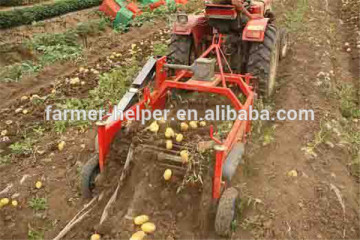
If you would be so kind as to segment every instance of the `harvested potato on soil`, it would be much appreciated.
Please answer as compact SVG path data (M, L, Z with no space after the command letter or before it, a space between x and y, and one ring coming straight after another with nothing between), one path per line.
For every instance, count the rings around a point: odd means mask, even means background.
M189 154L187 150L182 150L180 153L181 158L183 162L184 163L188 163L189 161Z
M206 122L204 121L202 121L198 124L202 127L206 126Z
M173 129L171 128L166 128L165 135L166 138L171 138L175 136L175 133Z
M176 137L176 141L180 143L183 139L185 137L181 134L177 134Z
M192 129L196 129L198 127L197 122L198 121L190 121L189 124Z
M131 240L142 240L146 235L147 234L143 231L138 231L132 235L130 239Z
M141 225L148 221L149 221L149 217L146 215L141 215L136 217L135 216L134 221L135 225Z
M187 131L188 130L189 126L187 123L183 122L180 124L181 131Z
M61 141L58 145L58 150L61 151L63 150L66 144L65 141Z
M153 233L156 229L156 227L154 223L148 222L146 223L144 223L141 227L142 231L144 231L146 233Z
M35 186L38 190L39 189L42 187L42 182L41 181L37 181L35 184Z
M3 206L7 205L7 203L8 205L10 200L7 198L3 198L0 200L0 204Z
M166 143L166 149L171 150L173 148L173 144L171 140L167 140Z
M11 206L17 207L18 205L18 201L16 200L12 200L11 204L13 205Z
M170 180L172 175L172 170L171 169L167 169L164 171L164 175L163 176L166 181Z
M92 234L90 240L100 240L101 238L102 237L98 234Z

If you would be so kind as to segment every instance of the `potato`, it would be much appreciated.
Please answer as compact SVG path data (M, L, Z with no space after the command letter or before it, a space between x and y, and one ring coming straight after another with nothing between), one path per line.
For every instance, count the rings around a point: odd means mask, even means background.
M35 186L38 190L39 189L42 187L42 182L41 181L37 181L35 184Z
M148 221L149 221L149 217L146 215L141 215L136 217L135 216L134 221L135 225L141 225Z
M159 129L159 124L158 126L157 121L153 121L155 122L152 122L148 128L151 132L156 133L157 133Z
M190 121L189 124L192 129L196 129L198 126L197 127L197 122L195 121Z
M180 153L181 158L183 162L184 163L188 163L189 161L189 154L187 150L182 150Z
M180 124L181 131L185 131L184 132L188 130L189 126L187 123L183 122Z
M183 139L185 137L181 134L177 134L176 137L176 141L180 143Z
M58 145L58 150L61 151L63 150L66 144L65 141L61 141Z
M8 203L9 205L10 200L7 198L3 198L0 200L0 204L3 206L7 205Z
M16 200L12 200L11 204L13 205L11 206L17 207L18 205L18 201Z
M170 169L166 169L164 172L163 176L166 181L170 180L172 175L172 170Z
M173 148L173 144L171 140L167 140L166 143L166 149L171 150Z
M153 233L156 229L156 227L154 223L148 222L146 223L144 223L141 227L142 231L144 231L146 233Z
M146 235L147 234L143 231L138 231L132 235L130 239L131 240L142 240Z
M165 136L167 138L171 138L175 136L175 133L173 129L168 127L167 129L166 127Z

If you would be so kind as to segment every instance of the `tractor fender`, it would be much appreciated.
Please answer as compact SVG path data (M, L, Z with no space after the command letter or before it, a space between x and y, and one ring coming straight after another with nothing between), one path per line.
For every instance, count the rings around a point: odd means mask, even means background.
M244 143L240 142L236 143L227 156L225 160L222 172L223 177L227 180L230 181L236 172L236 170L239 164L241 163L243 154L244 154Z
M207 23L207 18L203 15L189 15L188 17L188 21L186 24L178 23L180 22L175 22L173 28L173 34L180 35L192 35L194 39L195 46L197 47L201 41L204 37L204 36L212 34L211 33L212 29Z
M243 41L259 42L263 42L264 41L264 37L267 25L268 25L269 18L263 18L261 19L252 19L247 22L246 26L243 31L243 35L242 37Z

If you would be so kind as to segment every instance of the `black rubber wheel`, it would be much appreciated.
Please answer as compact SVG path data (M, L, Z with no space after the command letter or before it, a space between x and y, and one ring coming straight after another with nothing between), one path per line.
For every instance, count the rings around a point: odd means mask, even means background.
M179 35L173 34L171 38L171 42L169 47L170 51L168 55L171 62L172 63L174 64L191 65L195 59L194 58L195 51L194 50L193 39L191 35Z
M96 154L90 158L83 167L82 169L81 176L81 188L82 194L84 198L91 198L92 196L92 192L95 186L95 180L97 176L100 172L99 163L99 159L98 154Z
M280 41L279 32L274 25L269 24L265 32L264 42L252 43L249 50L249 57L247 67L247 72L258 78L258 93L261 97L266 98L270 97L274 91L276 75L279 59L279 49Z
M288 33L286 29L285 28L281 28L283 29L280 29L280 48L279 59L282 60L286 57L288 49Z
M224 191L224 192L220 199L220 200L217 211L215 221L215 230L218 235L226 237L230 236L231 232L231 225L234 219L235 219L236 211L236 201L238 197L238 191L234 188L229 188Z

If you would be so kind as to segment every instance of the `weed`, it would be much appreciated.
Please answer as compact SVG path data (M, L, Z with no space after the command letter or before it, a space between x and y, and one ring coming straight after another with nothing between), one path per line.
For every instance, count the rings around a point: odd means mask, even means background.
M274 125L272 126L266 127L263 132L264 132L263 137L263 146L265 146L273 142L274 140L274 136L276 125Z
M40 136L42 136L46 129L41 126L40 126L33 128L34 133L35 133Z
M3 156L0 156L0 166L2 165L6 165L10 163L11 163L11 155L7 155Z
M153 55L155 56L163 56L167 54L168 52L168 45L161 43L157 43L155 44L154 45Z
M94 89L90 91L90 102L88 106L94 107L93 109L97 107L102 107L109 102L113 104L118 102L121 99L136 73L140 70L139 63L135 62L135 60L131 60L129 63L124 66L116 68L111 71L100 76L99 85Z
M44 233L39 231L37 231L33 229L29 229L28 234L28 240L43 240L44 238Z
M24 141L18 142L16 142L10 145L9 147L12 151L15 154L20 155L22 154L27 155L31 153L32 153L33 140L29 138L25 138Z
M343 116L347 118L360 118L360 109L356 106L358 106L356 94L356 89L353 85L349 84L342 84L338 90L338 96L340 100L340 110Z
M304 21L304 17L309 5L308 4L308 0L297 0L294 10L290 11L289 12L285 14L285 23L290 32L297 32L301 28L304 26L303 21Z
M302 148L303 151L305 151L305 153L312 157L317 157L316 149L320 144L324 143L329 140L332 134L332 133L330 130L332 129L331 125L323 120L321 120L320 125L320 129L319 131L315 133L314 140L311 142L307 143L307 146ZM337 131L336 128L335 131Z
M61 134L65 132L68 124L67 121L54 121L54 124L53 129L57 134Z
M45 198L39 198L35 197L37 198L32 198L29 202L29 206L36 211L45 210L47 209L47 199Z
M0 81L5 82L18 82L24 74L28 74L36 72L41 68L37 65L35 65L29 61L24 61L24 62L11 65L4 67L0 72Z

